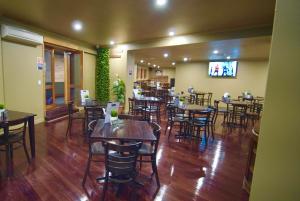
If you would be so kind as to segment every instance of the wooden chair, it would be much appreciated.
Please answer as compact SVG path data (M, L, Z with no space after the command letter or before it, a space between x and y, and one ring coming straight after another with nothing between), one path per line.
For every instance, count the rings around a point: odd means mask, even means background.
M246 128L246 115L247 107L249 107L245 104L234 104L231 111L228 111L228 124L230 128L236 127L237 126Z
M177 113L176 111L176 107L172 105L167 105L167 109L166 107L167 113L167 122L166 124L165 135L169 127L170 128L169 130L168 139L170 138L172 131L173 127L177 125L179 125L179 135L177 136L183 136L184 130L185 125L187 121L187 118L185 118L184 113Z
M217 111L214 124L216 124L216 121L219 114L223 114L223 123L225 123L228 116L227 110L227 106L226 108L220 107L219 106L219 102L221 101L215 100L214 101L214 107L215 109L216 107Z
M207 126L208 128L208 139L210 136L211 133L212 135L213 140L215 138L214 133L215 128L215 124L217 116L217 108L216 108L213 106L209 106L210 113Z
M27 124L27 119L20 119L18 120L12 121L7 124L3 125L0 125L0 127L2 127L4 131L2 135L0 137L0 147L5 147L4 149L0 149L0 151L5 151L6 153L6 159L7 171L8 175L10 175L13 164L12 165L13 157L13 150L18 148L23 147L28 163L30 163L30 159L26 145L26 135L25 137ZM9 129L12 128L14 127L17 129ZM14 145L18 145L19 146L14 146Z
M190 111L191 120L190 118L189 123L191 133L191 137L199 138L203 138L201 136L201 130L204 134L204 137L206 141L208 136L207 133L208 124L210 117L211 110L200 111L194 110L196 111ZM196 131L196 135L195 133Z
M82 182L82 186L84 186L87 178L88 173L89 174L91 162L104 162L104 160L100 160L96 158L98 158L105 155L105 152L104 141L95 140L91 135L97 123L97 120L92 120L88 125L88 136L89 152L87 164L86 168ZM110 143L118 144L117 143L116 141L110 141Z
M246 125L248 125L249 118L252 122L252 126L256 123L254 122L260 119L260 115L263 108L263 104L259 103L254 103L252 104L251 104L246 113L246 117L247 121L246 120Z
M207 104L207 106L211 106L211 101L213 93L209 92L210 93L206 93L204 96L203 101L203 105Z
M203 106L204 104L204 94L200 93L202 94L196 94L196 104L199 105Z
M143 114L144 110L144 109L146 106L146 102L142 100L133 99L129 99L129 101L133 101L132 104L132 114L135 115Z
M152 167L152 172L151 176L155 175L156 181L158 188L160 185L156 161L156 156L157 154L160 137L161 132L161 128L157 123L153 122L150 123L150 124L153 130L153 133L156 137L156 141L152 142L151 144L147 143L143 143L141 147L138 152L139 156L139 159L137 160L140 164L140 170L142 167L142 163L151 163ZM148 159L148 160L142 157L146 157L151 159Z
M74 105L73 101L70 101L68 104L68 125L66 133L66 136L68 136L68 134L71 134L72 125L74 120L81 120L82 122L82 128L84 133L85 131L85 114L82 112L73 112L75 111L74 109Z
M161 119L160 116L161 118L160 112L161 114L160 105L161 107L161 102L159 101L148 101L148 103L147 107L143 109L145 115L145 119L148 121L152 121L152 118L155 117L156 122L160 123Z
M108 187L108 182L116 183L119 184L123 184L131 182L135 182L136 174L137 176L136 164L138 155L138 151L142 144L140 141L139 143L126 145L120 145L109 143L105 143L105 177L100 179L104 179L104 184L102 196L101 200L104 201L106 192Z

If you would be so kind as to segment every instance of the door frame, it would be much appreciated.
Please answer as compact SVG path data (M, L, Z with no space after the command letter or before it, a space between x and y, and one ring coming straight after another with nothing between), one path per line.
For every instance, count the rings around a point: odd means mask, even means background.
M51 105L47 105L46 102L46 91L48 87L46 85L46 70L45 68L44 75L44 104L45 112L53 109L59 107L59 106L55 104L55 82L52 81L55 80L55 60L54 51L56 50L60 50L66 52L71 52L77 54L79 54L80 58L80 81L79 88L77 84L75 87L77 86L77 88L82 89L83 87L83 51L66 47L52 43L44 42L43 54L44 54L46 49L51 50L51 70L52 90L53 102ZM71 60L66 57L66 53L64 53L64 91L65 93L64 98L66 103L71 100L70 99L71 95L70 94L71 87L70 80L70 65L67 64ZM44 62L45 60L45 54L44 56Z

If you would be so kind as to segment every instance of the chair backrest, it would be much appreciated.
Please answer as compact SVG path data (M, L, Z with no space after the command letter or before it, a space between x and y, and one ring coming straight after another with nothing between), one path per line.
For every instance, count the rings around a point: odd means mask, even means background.
M257 115L261 115L260 114L263 108L263 104L259 103L255 103L257 102L254 103L249 106L250 113L251 112L253 112L257 114Z
M160 111L160 109L161 101L148 101L148 105L147 105L149 109L150 107L150 111L155 110L153 109Z
M234 106L233 110L234 114L232 115L236 117L245 115L247 110L248 106L243 104L244 105L234 105L233 108Z
M126 114L119 114L118 117L120 119L126 119L140 121L144 121L144 117L140 115L136 115Z
M9 132L14 133L20 133L25 137L26 130L27 126L27 119L25 118L21 119L15 120L14 121L10 121L6 124L3 126L4 132L4 137L7 138L8 138L9 134Z
M207 100L209 107L211 105L211 101L213 93L212 92L208 92L208 96Z
M67 104L67 108L69 117L70 117L70 115L74 113L74 102L73 101L69 101Z
M214 106L218 111L219 107L219 102L221 101L217 100L214 100Z
M154 145L154 154L156 155L158 149L159 141L160 141L161 129L160 125L154 122L150 122L150 126L151 126L153 130L153 134L155 135L156 139L157 140L153 142L152 145L153 147Z
M217 117L217 108L213 106L210 106L208 107L210 111L209 121L211 122L215 122L215 120Z
M170 104L166 106L167 115L167 119L169 122L172 121L173 117L174 118L176 114L175 110L175 106Z
M104 119L104 115L103 108L99 106L95 106L97 107L85 107L85 117L88 125L92 120Z
M134 99L132 98L128 98L128 104L129 110L129 114L134 114L133 107L134 109Z
M106 173L110 173L121 183L125 182L129 182L133 180L136 174L136 164L138 155L138 151L140 148L142 144L141 142L134 144L128 144L124 145L114 144L108 142L104 144L105 148L105 163Z
M190 115L192 119L192 122L196 122L200 121L197 119L201 118L201 120L206 126L210 118L211 111L209 110L192 110L194 111L190 111Z

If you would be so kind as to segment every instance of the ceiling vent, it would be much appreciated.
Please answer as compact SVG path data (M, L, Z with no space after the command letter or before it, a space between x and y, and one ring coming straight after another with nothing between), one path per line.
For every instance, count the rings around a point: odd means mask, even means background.
M36 46L39 45L43 44L43 36L40 35L26 30L11 26L6 25L2 25L1 28L1 37L6 40L23 44Z

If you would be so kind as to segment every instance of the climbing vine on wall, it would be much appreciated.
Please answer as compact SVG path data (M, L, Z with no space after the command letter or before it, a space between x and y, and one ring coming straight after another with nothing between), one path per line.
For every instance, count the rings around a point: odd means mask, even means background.
M106 104L109 100L109 94L110 96L109 87L110 83L109 72L109 49L107 48L98 48L97 51L96 66L96 70L95 75L96 73L95 81L96 99L102 104Z

